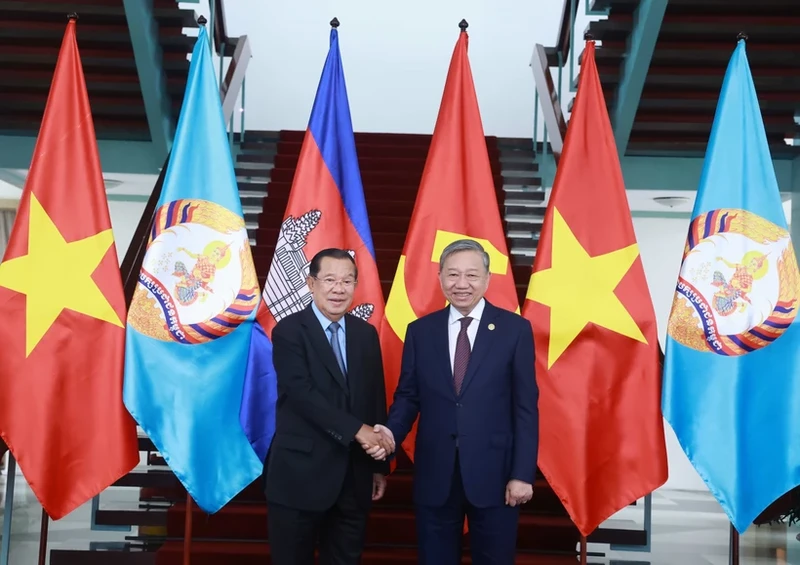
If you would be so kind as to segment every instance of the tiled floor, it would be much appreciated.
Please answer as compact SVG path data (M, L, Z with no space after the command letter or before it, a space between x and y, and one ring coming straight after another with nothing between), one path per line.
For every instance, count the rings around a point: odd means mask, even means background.
M590 546L588 551L602 553L606 556L589 559L595 563L615 564L688 565L724 565L728 563L729 526L726 518L709 494L683 491L657 491L653 496L653 531L651 553L636 553L624 551L609 551L608 546ZM800 527L771 526L751 527L741 538L741 565L800 564L800 541L796 540ZM14 498L11 544L10 565L33 565L37 563L41 508L22 478L18 476ZM91 505L87 504L62 520L50 523L48 548L86 548L93 542L120 542L133 532L104 532L90 530ZM100 499L102 508L135 508L137 501L136 490L119 488L106 490ZM644 513L640 507L622 510L613 520L614 527L642 527ZM6 476L0 476L0 533L4 523L3 507L5 500Z

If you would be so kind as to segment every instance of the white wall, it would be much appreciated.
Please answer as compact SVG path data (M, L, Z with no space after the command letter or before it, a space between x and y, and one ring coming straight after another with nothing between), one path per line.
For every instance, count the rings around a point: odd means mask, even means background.
M133 236L146 203L142 202L118 201L114 200L109 202L109 209L119 262L121 263ZM0 181L0 207L12 207L12 203L18 203L21 195L21 190L13 185Z
M109 208L113 232L117 249L118 259L121 263L129 246L139 221L144 211L146 202L109 201Z
M639 246L646 277L654 306L659 332L659 340L663 349L665 343L667 323L674 294L689 222L689 218L634 218L634 228ZM708 490L705 485L686 457L669 425L665 422L665 426L668 456L669 478L664 488L698 490Z
M335 15L340 21L339 36L355 131L414 133L432 133L450 60L459 32L458 23L463 17L469 22L470 58L486 135L531 137L533 120L534 85L529 63L534 43L554 44L563 3L559 0L408 0L396 4L370 0L306 0L302 2L266 2L262 0L239 0L225 4L228 35L248 34L253 43L254 56L246 76L246 128L266 130L305 129L328 48L330 21Z
M663 348L666 336L666 330L689 224L689 218L635 218L633 222L647 281L653 302L659 331L659 340ZM696 490L707 490L705 484L691 465L681 448L672 430L665 421L669 469L669 479L664 488ZM783 206L787 222L791 223L791 201L787 200Z
M21 190L14 186L4 181L0 180L0 200L6 201L7 200L13 200L18 201L20 197Z

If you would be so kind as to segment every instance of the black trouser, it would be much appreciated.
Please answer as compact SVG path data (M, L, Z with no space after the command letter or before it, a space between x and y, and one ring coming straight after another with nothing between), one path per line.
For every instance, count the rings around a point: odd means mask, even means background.
M320 565L358 565L363 550L368 516L368 512L360 507L355 495L352 462L348 468L341 492L334 505L326 511L320 512L305 511L274 504L269 504L268 513L269 540L271 548L271 562L275 565L314 565L314 552L317 540L319 544Z

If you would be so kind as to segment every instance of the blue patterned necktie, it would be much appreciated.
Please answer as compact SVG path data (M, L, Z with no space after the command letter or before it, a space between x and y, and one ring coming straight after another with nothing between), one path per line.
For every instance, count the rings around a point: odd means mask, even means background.
M461 323L461 328L457 338L454 360L453 369L454 386L456 394L460 395L463 382L467 369L471 354L471 350L467 330L473 318L465 317L459 320Z
M330 342L334 355L342 373L346 378L346 371L345 367L338 335L338 331L341 325L337 322L333 322L328 326L331 333L331 338Z

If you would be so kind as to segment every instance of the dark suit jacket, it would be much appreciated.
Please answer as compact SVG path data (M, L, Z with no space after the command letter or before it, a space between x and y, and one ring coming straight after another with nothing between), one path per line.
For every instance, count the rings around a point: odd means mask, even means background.
M304 310L286 317L277 324L272 333L273 361L277 374L278 388L276 431L266 462L266 493L268 501L306 511L324 511L334 504L342 488L348 466L352 462L355 481L356 495L363 508L368 509L371 504L373 473L389 473L388 463L374 461L353 438L362 424L373 425L386 422L386 398L382 360L378 334L369 323L350 315L345 319L347 370L347 380L341 373L326 334L310 306Z
M457 448L464 489L468 500L477 507L499 506L505 504L505 488L509 480L516 479L532 484L535 478L538 446L538 389L535 379L533 334L529 321L514 313L496 307L486 301L460 396L455 393L450 359L448 335L449 307L409 323L405 337L400 378L387 423L399 447L419 413L414 460L414 500L417 505L442 506L449 495Z

